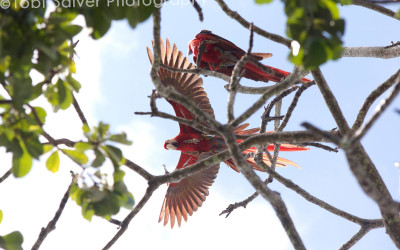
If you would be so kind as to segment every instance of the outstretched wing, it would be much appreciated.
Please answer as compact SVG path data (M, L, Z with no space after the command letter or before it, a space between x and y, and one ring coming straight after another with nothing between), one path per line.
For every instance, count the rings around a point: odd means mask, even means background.
M197 74L174 72L160 67L158 74L161 82L164 86L171 86L178 92L194 101L202 110L208 113L214 119L214 113L206 93L203 88L203 80ZM173 45L172 49L168 38L167 38L165 47L162 39L160 39L161 47L161 63L168 66L179 69L191 69L195 68L183 54L181 51L178 51L176 45ZM177 116L182 118L191 120L195 119L195 116L180 104L172 100L167 100L172 106ZM181 132L193 132L194 129L184 124L180 124L180 128ZM150 49L147 46L147 50L150 61L153 63L153 55Z
M175 225L175 220L180 227L183 218L186 221L189 216L200 207L205 200L208 194L208 190L214 181L219 169L219 165L215 165L186 178L177 183L170 183L162 206L159 218L159 222L163 220L165 226L170 220L171 228ZM194 101L200 108L214 118L214 113L207 96L202 86L203 82L199 76L194 74L174 72L160 67L158 74L161 82L164 86L171 86L178 92ZM195 68L183 54L181 51L178 51L175 43L171 49L170 41L167 38L165 47L161 39L161 63L174 68L183 69L191 69ZM183 106L175 101L166 99L172 106L177 116L186 119L192 120L197 118ZM198 161L198 156L182 152L180 159L176 168L179 169L190 166ZM183 124L179 124L181 133L190 133L198 131L189 126ZM150 49L147 48L150 61L153 63L153 56Z
M171 228L175 225L175 219L180 227L183 218L186 222L189 214L190 217L202 204L205 200L207 195L209 194L208 190L214 181L219 169L219 165L216 165L185 178L177 183L170 183L164 199L159 218L159 222L164 221L164 227L170 220ZM177 169L184 168L198 162L198 157L184 153L182 153L178 164Z

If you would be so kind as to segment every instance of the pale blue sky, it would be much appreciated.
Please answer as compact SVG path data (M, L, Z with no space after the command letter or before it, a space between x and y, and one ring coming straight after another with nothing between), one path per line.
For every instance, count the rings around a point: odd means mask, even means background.
M155 174L163 174L161 165L165 164L170 171L174 169L179 158L179 152L167 151L163 148L164 141L177 135L179 126L172 121L134 115L134 111L149 111L148 96L153 88L149 73L150 66L145 47L151 45L152 35L152 22L151 18L133 30L125 22L114 22L111 29L103 39L94 42L82 34L78 49L78 77L83 85L79 98L92 126L100 121L109 123L115 132L125 130L134 143L132 147L125 147L125 156ZM248 249L270 246L274 249L292 249L288 240L270 206L265 200L258 198L245 209L238 209L226 219L217 215L231 203L240 201L253 193L253 189L244 177L221 163L221 169L205 203L182 227L172 230L157 223L158 217L166 187L161 188L132 222L128 230L113 249L153 249L158 246L167 249L200 249L222 247L226 249L238 249L249 243ZM52 217L69 181L69 169L79 171L73 164L65 159L58 174L52 174L45 170L44 163L36 163L31 174L21 180L10 179L0 185L0 196L16 200L14 205L0 204L5 214L5 218L0 229L0 234L20 229L26 240L25 248L30 248L40 230ZM363 193L349 170L343 152L331 153L313 148L309 151L281 154L301 165L301 170L291 167L279 169L280 173L319 198L339 208L364 218L374 219L379 217L377 206ZM364 99L378 85L399 69L400 59L345 58L323 65L322 70L349 123L353 122ZM209 0L199 1L203 8L205 22L199 22L197 14L191 6L179 6L176 0L166 4L162 11L162 38L167 38L186 54L188 42L203 29L208 29L243 48L247 48L249 31L225 15L214 1ZM280 192L308 249L337 249L359 230L358 225L348 222L321 209L274 181L270 188ZM116 232L116 227L101 219L95 219L90 224L80 217L80 209L70 200L55 231L50 234L41 249L100 249ZM400 106L398 97L394 103L363 139L363 143L395 198L399 200L399 173L393 164L400 159L398 143L400 138L398 131L400 116L392 111ZM358 6L345 6L340 8L341 15L346 19L345 46L385 46L399 39L400 22ZM226 1L231 8L238 11L243 17L270 32L285 35L285 18L281 1L275 1L271 4L259 6L249 1ZM303 94L286 130L299 130L301 122L308 121L324 129L332 129L336 126L317 88L313 87ZM256 35L253 52L272 52L274 56L262 62L268 65L290 71L294 68L287 59L288 48ZM227 94L222 80L204 77L204 85L218 120L225 123ZM395 249L383 228L369 232L353 249ZM68 133L75 138L79 138L79 122L69 110L66 117L74 123L68 124L68 131L59 129L66 124L58 119L62 114L55 115L48 127L50 133L61 135ZM127 169L128 188L139 202L147 183ZM258 96L239 95L235 107L236 115L246 109ZM261 110L247 121L256 128L260 123ZM158 100L159 110L173 113L172 108L163 100ZM245 80L243 84L251 86L266 85ZM284 110L292 99L288 97L283 104ZM117 218L122 219L129 212L125 210ZM12 209L17 204L29 209ZM12 198L9 190L15 190ZM400 7L393 5L393 10ZM34 195L44 192L39 197Z

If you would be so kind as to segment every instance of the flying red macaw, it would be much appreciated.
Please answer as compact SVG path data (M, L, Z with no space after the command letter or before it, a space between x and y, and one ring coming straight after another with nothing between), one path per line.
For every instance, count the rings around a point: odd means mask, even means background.
M194 55L193 59L196 64L200 45L204 40L205 46L204 51L202 55L200 65L196 65L199 67L219 72L229 76L231 75L235 65L246 53L246 52L231 42L207 30L202 30L195 38L189 42L189 55L193 53ZM253 62L247 62L244 66L245 71L243 77L257 81L262 81L266 82L270 81L277 82L281 81L285 77L287 77L290 73L279 69L264 65L266 67L272 70L273 74L267 73L258 68ZM252 53L252 56L259 61L272 56L272 53ZM306 78L300 80L305 83L311 81Z
M191 216L202 204L205 200L208 194L208 190L214 181L219 169L219 163L184 179L177 183L170 183L163 203L159 218L159 222L164 218L164 227L170 219L172 229L177 219L178 226L181 225L182 218L186 221L189 215ZM164 148L170 150L181 150L181 155L178 163L176 169L185 168L201 160L226 149L224 141L220 136L208 135L184 124L179 124L180 130L179 134L174 138L165 141ZM165 86L171 86L177 91L191 99L205 112L214 119L214 114L207 95L202 87L203 83L202 79L198 75L192 74L172 72L166 69L160 67L158 74L161 83ZM169 41L167 38L165 47L161 39L161 63L173 67L183 69L191 69L195 68L174 44L172 49ZM196 117L180 104L172 100L166 99L172 106L177 116L186 119L192 120ZM257 128L245 130L248 124L239 125L234 132L239 135L251 135L256 133L259 129ZM281 144L280 151L298 151L307 150L309 149L288 144ZM287 165L299 166L297 164L289 160L278 157L277 162L277 166L284 167ZM224 162L238 173L239 171L232 159L230 159ZM264 171L258 167L253 158L246 159L256 170ZM257 149L253 147L243 151L243 154L256 153ZM151 50L147 48L149 59L153 64L153 56ZM264 153L263 159L267 164L271 164L268 158ZM274 145L268 145L267 150L274 151ZM238 143L242 141L238 139Z

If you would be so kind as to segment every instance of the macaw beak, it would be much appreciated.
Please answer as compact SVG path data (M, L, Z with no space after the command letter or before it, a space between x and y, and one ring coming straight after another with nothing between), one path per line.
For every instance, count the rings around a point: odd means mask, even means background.
M171 142L173 143L169 142L166 142L165 145L165 149L170 150L177 150L178 144L177 142Z
M188 53L187 53L189 57L192 53L193 55L192 45L195 39L194 39L190 41L188 45L189 45L188 48Z

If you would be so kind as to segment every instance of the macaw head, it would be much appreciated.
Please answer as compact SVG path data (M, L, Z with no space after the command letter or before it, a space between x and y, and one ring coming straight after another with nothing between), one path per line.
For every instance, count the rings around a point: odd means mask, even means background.
M178 144L177 140L173 139L169 139L171 140L166 140L164 146L165 149L170 150L177 150L178 146Z
M199 45L197 39L194 39L190 41L188 45L189 49L188 47L188 56L189 56L195 52L195 50Z

